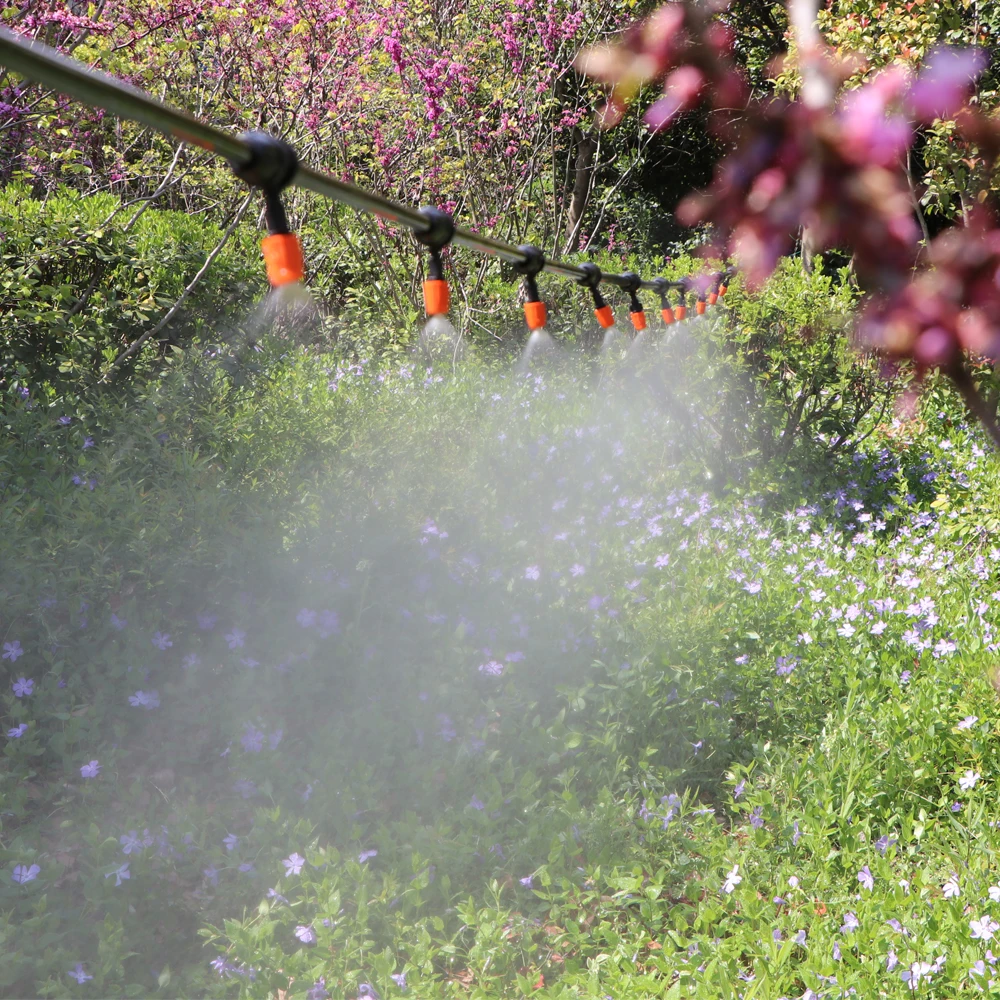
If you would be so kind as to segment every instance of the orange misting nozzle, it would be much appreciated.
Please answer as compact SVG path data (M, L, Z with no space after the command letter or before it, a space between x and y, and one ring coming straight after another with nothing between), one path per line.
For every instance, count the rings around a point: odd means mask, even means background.
M661 308L661 315L664 323L668 325L673 323L675 320L674 312L672 308L668 307Z
M304 277L304 261L301 246L296 235L292 233L273 233L261 240L261 247L270 284L276 288L302 281Z
M638 332L645 330L647 325L645 312L641 310L630 312L630 318L634 329Z
M676 308L675 312L675 316L678 321L682 321L686 318L687 306L682 304Z
M599 308L595 309L595 315L602 328L607 329L614 325L614 318L611 306L606 304Z
M697 315L704 315L706 308L706 304L705 300L699 299L696 303L696 311Z
M528 327L533 332L542 328L546 325L547 317L547 313L545 303L540 301L526 301L524 304L524 313Z
M710 292L707 296L707 304L713 306L717 303L718 297L718 292Z
M431 279L423 281L423 293L426 316L444 315L448 313L450 306L450 292L448 282L443 279Z
M724 284L720 285L718 293L720 297L724 297L728 289L728 286Z

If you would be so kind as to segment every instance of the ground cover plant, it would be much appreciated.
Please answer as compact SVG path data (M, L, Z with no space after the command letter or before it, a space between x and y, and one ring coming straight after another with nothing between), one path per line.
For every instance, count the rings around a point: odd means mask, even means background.
M689 452L669 445L690 430L660 390L677 340L663 341L639 365L546 367L521 375L471 359L457 374L410 361L391 370L298 352L271 366L266 384L236 393L218 368L188 359L126 403L80 401L71 410L52 394L14 392L6 402L2 516L3 770L0 988L6 996L655 997L948 996L990 990L1000 899L994 862L996 563L995 463L943 387L925 398L919 423L883 419L856 449L718 496ZM814 427L818 456L832 441Z
M679 217L706 225L704 254L738 258L742 272L722 312L630 340L613 330L602 357L561 354L537 331L545 357L429 364L430 338L410 352L417 281L398 237L314 213L304 232L307 249L329 241L315 290L374 322L340 337L340 353L323 353L285 319L269 336L265 307L227 344L196 309L149 343L133 384L112 394L76 384L147 341L133 328L193 289L180 272L211 264L252 202L200 159L164 161L160 140L86 116L65 127L63 101L2 76L3 178L34 182L0 204L16 233L5 241L8 368L0 384L6 445L0 457L0 658L4 765L0 806L0 991L10 996L523 997L810 998L995 993L1000 904L996 849L996 464L953 392L1000 438L975 353L997 356L999 231L988 207L1000 134L983 50L928 52L935 39L981 41L981 20L949 6L943 29L923 32L908 69L845 61L823 44L815 3L789 5L795 59L778 68L778 101L760 93L763 60L741 51L722 4L670 3L616 46L592 48L575 64L609 90L600 123L613 125L652 83L664 90L645 118L656 129L700 108L725 151L709 193L685 198ZM3 20L130 74L231 125L262 103L309 157L415 199L427 185L477 226L546 244L573 251L600 230L610 200L643 158L625 143L601 209L587 203L599 173L586 81L572 74L572 52L618 22L614 5L519 2L471 9L465 35L444 36L445 8L306 5L294 15L262 5L107 5L67 17L59 5L7 8ZM114 164L122 189L200 209L243 197L219 230L138 208L122 234L95 224L118 204L53 193ZM870 292L858 330L925 392L893 417L896 386L843 341L859 294L851 275ZM933 183L921 197L946 215L958 199L963 224L932 238L915 188L913 158L923 155ZM801 243L852 255L837 279L781 259ZM335 96L300 35L322 30L345 69ZM970 205L944 151L956 137L983 196ZM241 313L243 266L231 246L218 282ZM343 117L365 128L381 159L362 163ZM520 115L471 66L504 72ZM498 276L459 270L474 297ZM470 182L469 138L479 145L485 173ZM672 277L692 271L689 261L655 261ZM30 141L40 128L59 137L55 150ZM358 113L376 103L387 132ZM395 360L363 361L375 343ZM837 99L849 75L864 86Z

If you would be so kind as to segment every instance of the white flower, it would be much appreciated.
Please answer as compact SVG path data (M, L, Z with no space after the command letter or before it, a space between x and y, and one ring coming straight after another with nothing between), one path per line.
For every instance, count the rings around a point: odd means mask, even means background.
M1000 930L1000 924L993 920L988 915L984 915L978 920L971 920L970 925L971 935L974 940L990 941L998 930Z
M978 722L978 717L969 715L957 724L956 729L963 730L969 729Z
M960 888L956 876L952 876L942 887L945 899L954 898L960 896Z
M967 770L964 776L959 779L960 788L964 791L968 791L974 788L974 787L981 777L980 773Z
M836 630L838 634L843 637L850 637L856 632L855 628L850 623L845 622L845 624Z
M727 894L731 894L737 886L742 881L742 877L738 873L738 864L731 869L727 876L722 890Z
M793 875L789 877L788 882L789 886L793 888L797 888L799 884L799 879Z
M911 991L915 991L921 979L930 980L933 968L931 964L926 962L915 962L907 969L901 973L901 977L907 984Z
M996 885L990 887L988 891L989 898L995 902L1000 902L1000 885Z

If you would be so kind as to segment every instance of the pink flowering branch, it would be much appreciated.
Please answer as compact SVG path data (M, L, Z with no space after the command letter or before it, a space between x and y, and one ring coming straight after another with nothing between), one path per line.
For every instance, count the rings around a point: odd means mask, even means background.
M604 120L613 125L645 84L660 84L663 94L645 116L651 128L666 128L681 114L699 105L710 109L715 132L728 146L709 188L686 198L676 211L685 224L711 223L709 255L734 258L752 287L770 276L780 257L793 251L800 230L808 231L817 250L840 248L851 252L860 281L869 294L858 324L858 343L894 361L912 364L919 382L929 371L941 371L952 379L969 408L1000 448L997 415L977 389L969 367L976 358L1000 362L1000 228L992 211L983 206L969 212L966 227L947 230L931 242L923 260L907 165L917 128L940 119L955 119L962 137L978 146L990 171L1000 155L1000 123L967 104L975 79L986 63L981 50L938 49L915 77L900 65L884 70L860 88L838 96L842 83L857 68L838 61L823 42L816 21L816 0L788 0L802 89L797 100L750 98L734 57L733 40L711 13L721 13L723 6L675 0L626 33L617 45L589 50L579 60L580 68L609 87ZM739 125L731 110L739 107Z

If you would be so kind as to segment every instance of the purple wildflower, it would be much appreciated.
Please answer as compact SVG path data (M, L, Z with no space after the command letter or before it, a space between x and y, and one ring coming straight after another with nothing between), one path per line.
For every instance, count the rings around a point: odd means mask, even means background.
M363 864L372 858L376 857L378 854L378 849L368 849L361 852L358 857L358 863Z
M84 779L96 778L101 769L101 766L97 760L91 760L90 762L80 767L80 774Z
M20 656L24 655L24 651L19 640L3 643L3 650L2 659L9 659L13 664Z
M230 650L243 647L246 636L246 632L240 628L234 627L231 632L224 636Z
M775 669L778 676L787 676L794 670L798 662L798 657L779 656L776 661Z
M897 838L890 838L888 835L884 835L876 841L874 845L881 855L885 855L888 848L897 842Z
M286 877L300 874L305 863L305 858L294 851L290 856L282 861L286 869L285 873Z
M14 695L19 698L32 695L34 687L34 680L26 678L22 676L13 682L12 686Z
M83 963L78 962L73 970L68 971L67 975L75 980L80 985L94 978L93 976L86 973Z
M298 925L294 932L296 938L306 945L310 945L316 943L316 933L310 925Z
M160 650L164 651L173 645L169 634L157 631L154 635L151 641L154 646Z
M121 886L123 880L130 880L130 862L126 862L113 871L105 874L104 878L116 877L115 887Z
M36 863L29 866L23 865L18 865L14 867L11 878L16 884L24 884L37 878L40 872L40 868Z
M306 993L306 1000L328 1000L330 995L325 986L325 977L321 976L315 981L313 985Z
M23 736L28 728L28 723L22 723L15 727L7 730L6 736L11 739L17 739Z
M140 853L143 849L143 843L136 830L132 830L118 839L122 846L123 854Z
M249 723L247 723L245 732L241 739L241 744L246 752L255 753L261 752L263 748L264 733Z

